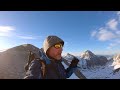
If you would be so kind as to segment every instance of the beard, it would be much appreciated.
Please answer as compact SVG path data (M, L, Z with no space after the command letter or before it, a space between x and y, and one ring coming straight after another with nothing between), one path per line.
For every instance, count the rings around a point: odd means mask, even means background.
M61 54L59 54L55 56L56 61L57 60L61 60L62 57Z

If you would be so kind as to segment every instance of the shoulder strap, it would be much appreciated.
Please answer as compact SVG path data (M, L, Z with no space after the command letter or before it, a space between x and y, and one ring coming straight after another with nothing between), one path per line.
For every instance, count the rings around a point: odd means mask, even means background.
M45 64L50 64L51 62L49 58L47 57L42 48L39 50L40 59L45 61L47 63Z
M46 62L45 61L40 59L41 58L36 58L40 60L39 61L41 65L41 73L42 79L45 79L46 75Z
M29 67L29 65L34 58L35 60L35 54L31 51L29 51L28 60L27 64L24 66L25 71L27 72L27 71Z
M39 54L40 58L38 58L41 65L41 74L43 79L45 79L46 75L46 64L50 64L51 62L44 52L42 48L39 50Z

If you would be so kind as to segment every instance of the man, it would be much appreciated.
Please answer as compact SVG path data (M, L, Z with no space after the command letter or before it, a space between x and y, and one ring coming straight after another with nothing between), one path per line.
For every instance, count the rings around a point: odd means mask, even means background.
M77 58L74 58L68 68L66 70L62 64L63 59L61 55L63 50L64 42L62 39L56 36L48 36L44 41L43 45L43 49L41 49L43 55L39 57L42 57L43 61L46 61L43 63L46 63L44 67L45 67L45 72L42 71L43 68L41 63L37 59L33 60L29 66L29 68L26 74L25 79L64 79L69 78L72 74L76 68L79 61ZM43 74L44 72L44 78L43 77L42 73Z

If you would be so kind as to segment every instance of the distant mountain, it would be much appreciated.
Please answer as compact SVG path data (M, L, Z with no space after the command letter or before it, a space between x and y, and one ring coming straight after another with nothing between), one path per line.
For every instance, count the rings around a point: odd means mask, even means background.
M20 79L24 77L25 76L24 65L27 63L29 52L30 51L36 52L40 49L35 46L30 44L25 44L23 45L17 46L9 49L5 51L0 53L0 79Z
M69 53L66 53L68 54L64 56L64 58L70 61L73 59L74 55L73 55Z
M110 55L96 55L89 50L87 50L80 55L81 56L75 56L80 60L78 66L81 72L89 79L120 79L120 54L114 55L116 56ZM63 57L66 58L70 63L73 57L73 55L68 53L66 56ZM95 68L98 67L100 68Z
M120 68L120 54L117 54L113 56L113 61L112 65L114 66L114 69Z
M87 68L90 68L96 66L101 66L106 64L108 60L107 59L105 56L98 56L93 53L89 50L88 50L84 52L83 52L80 57L81 57L81 59L86 61Z
M105 56L98 56L93 53L89 50L86 50L86 51L82 53L79 57L77 55L76 57L80 60L78 65L81 69L94 68L96 66L102 66L106 64L108 60L107 59ZM73 59L74 55L67 53L67 54L64 58L68 60L69 63L72 59Z
M86 51L85 52L81 54L81 58L83 59L90 60L93 58L96 58L96 54L95 56L91 51L88 50Z
M98 57L103 56L107 58L107 60L111 60L112 59L114 55L97 55Z
M120 54L115 54L117 55L113 56L113 60L116 62L120 63Z

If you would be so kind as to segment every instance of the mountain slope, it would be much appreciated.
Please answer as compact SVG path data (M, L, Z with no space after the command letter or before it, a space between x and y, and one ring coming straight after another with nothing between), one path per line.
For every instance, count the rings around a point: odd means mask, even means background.
M24 66L27 62L29 53L30 50L34 52L36 52L40 49L30 44L25 44L23 45L17 46L9 49L3 52L1 52L0 57L0 79L22 79L25 75Z

